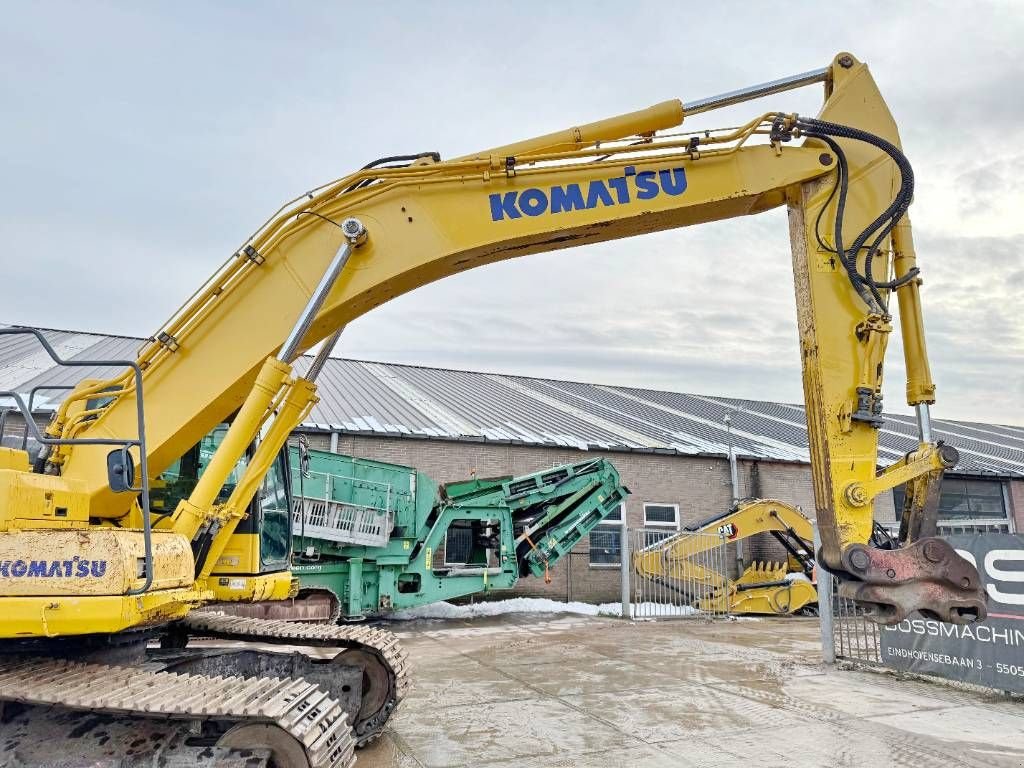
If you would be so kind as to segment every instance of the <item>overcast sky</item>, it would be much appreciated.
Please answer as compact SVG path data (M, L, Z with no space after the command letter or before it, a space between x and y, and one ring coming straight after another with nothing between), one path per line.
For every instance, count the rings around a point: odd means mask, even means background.
M940 396L935 416L1024 425L1024 59L1024 4L1012 3L663 3L519 2L300 3L4 3L0 40L0 219L4 285L0 322L138 335L150 335L260 222L285 199L384 155L436 150L447 158L672 99L694 99L823 65L846 49L868 62L894 112L918 182L912 214L923 275L928 342ZM390 302L349 326L339 347L340 356L524 374L792 402L802 399L786 214L775 213L510 261L459 275ZM770 108L813 114L821 100L817 86L695 124L711 128ZM891 344L886 407L904 411L902 350Z

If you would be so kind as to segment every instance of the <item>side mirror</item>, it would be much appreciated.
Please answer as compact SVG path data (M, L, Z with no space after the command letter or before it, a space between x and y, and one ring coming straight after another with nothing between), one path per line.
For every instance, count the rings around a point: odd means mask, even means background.
M310 464L309 449L308 443L304 435L300 435L298 443L299 467L301 473L305 478L310 476L309 468Z
M128 448L124 447L110 452L107 457L108 484L113 492L125 492L134 491L135 469L134 460Z

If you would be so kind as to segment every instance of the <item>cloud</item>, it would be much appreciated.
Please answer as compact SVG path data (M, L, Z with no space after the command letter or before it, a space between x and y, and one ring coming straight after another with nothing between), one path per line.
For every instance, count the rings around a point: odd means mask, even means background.
M136 334L150 334L281 201L383 155L435 149L450 157L679 97L689 100L825 64L846 47L869 63L897 118L918 182L912 213L924 277L925 315L942 416L1024 424L1024 336L1022 243L1024 103L1015 96L1024 77L1018 42L1024 35L1024 10L1011 4L978 3L966 14L959 4L836 3L768 17L737 4L705 9L696 17L686 5L636 2L625 15L615 3L523 3L502 7L484 3L397 3L382 11L370 3L345 9L231 6L20 4L7 9L0 33L0 103L4 104L4 141L0 143L0 226L4 243L5 299L1 321ZM347 328L338 352L350 356L790 401L802 399L786 215L774 213L516 260L454 276L379 308ZM815 113L821 89L811 88L695 119L695 126L733 124L764 108ZM895 337L888 357L887 403L902 403L902 353ZM785 57L752 55L768 41Z

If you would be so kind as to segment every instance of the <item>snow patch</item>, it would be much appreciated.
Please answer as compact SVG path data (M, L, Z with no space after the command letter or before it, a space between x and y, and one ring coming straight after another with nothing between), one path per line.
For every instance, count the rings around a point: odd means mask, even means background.
M562 602L541 598L511 598L506 600L481 602L459 605L443 602L397 611L388 615L389 619L401 621L420 619L468 619L521 613L526 614L570 614L592 616L622 616L621 603L592 604L580 602ZM697 610L689 606L665 605L644 602L632 604L632 617L638 619L660 616L683 616L696 614Z

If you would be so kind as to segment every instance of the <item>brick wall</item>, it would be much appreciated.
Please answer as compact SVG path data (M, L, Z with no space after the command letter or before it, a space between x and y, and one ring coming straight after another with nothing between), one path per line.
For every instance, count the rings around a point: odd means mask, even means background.
M20 447L21 440L25 433L25 421L19 412L11 410L7 412L3 422L3 432L0 436L0 441L6 447ZM41 432L47 427L50 421L50 414L36 413L35 419L38 428Z

